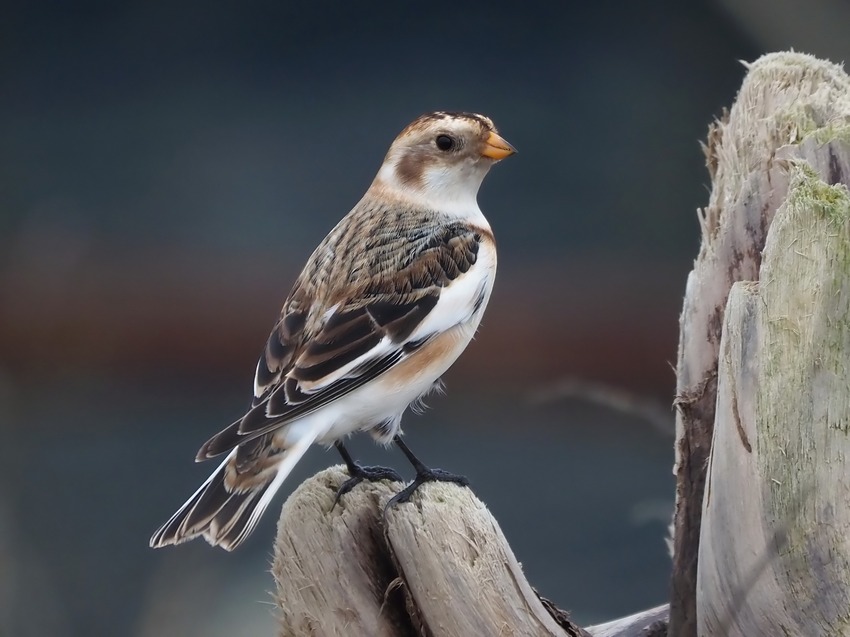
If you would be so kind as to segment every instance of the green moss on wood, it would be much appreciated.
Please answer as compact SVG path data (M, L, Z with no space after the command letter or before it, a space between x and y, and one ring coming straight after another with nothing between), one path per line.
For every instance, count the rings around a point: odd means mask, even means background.
M789 592L803 599L817 593L830 579L849 569L846 556L823 555L823 547L843 546L849 530L832 519L834 502L847 498L841 477L850 472L848 426L850 422L850 194L844 184L827 185L806 162L792 162L788 197L772 222L761 271L760 352L757 426L762 474L767 478L764 497L771 526L785 532L776 568L788 574ZM849 627L846 620L837 616L831 619L831 628L843 633Z
M843 224L850 220L850 194L845 184L830 185L821 180L815 170L805 162L795 162L792 166L792 171L788 197L786 204L790 214L811 214L818 215L836 224Z
M831 123L822 127L815 127L804 132L803 138L812 138L819 144L826 144L835 141L843 142L850 144L850 123L845 122L839 123Z

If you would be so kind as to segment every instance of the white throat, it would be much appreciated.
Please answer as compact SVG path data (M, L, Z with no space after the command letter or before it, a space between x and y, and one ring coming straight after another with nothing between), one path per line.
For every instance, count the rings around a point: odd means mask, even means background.
M488 162L467 162L448 167L429 166L424 169L421 181L417 183L407 183L399 178L396 163L391 158L387 158L374 180L372 187L387 191L400 198L419 206L437 211L452 219L471 221L488 228L489 226L477 203L477 195L483 180L492 165Z

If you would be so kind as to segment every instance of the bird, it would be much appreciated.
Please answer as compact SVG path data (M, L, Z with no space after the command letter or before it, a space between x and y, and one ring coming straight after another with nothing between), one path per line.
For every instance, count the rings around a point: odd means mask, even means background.
M490 167L517 151L499 134L491 119L477 113L440 111L420 115L395 138L365 195L316 247L288 295L256 366L251 406L243 416L205 442L197 453L196 462L224 456L216 470L150 538L150 547L157 548L200 538L231 552L251 534L275 494L298 461L313 444L337 447L351 477L338 489L337 500L362 480L402 480L394 469L360 466L344 447L344 439L355 432L368 431L379 444L396 444L415 469L415 479L392 499L393 504L406 502L420 485L432 480L469 484L464 477L424 465L401 439L401 417L409 406L416 410L425 396L440 386L440 378L467 347L477 330L493 288L497 262L494 235L476 200L479 188Z

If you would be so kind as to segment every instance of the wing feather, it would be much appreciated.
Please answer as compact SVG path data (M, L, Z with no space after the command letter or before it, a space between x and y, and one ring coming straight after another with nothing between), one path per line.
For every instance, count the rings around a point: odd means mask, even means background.
M257 367L253 406L245 415L208 441L199 452L198 459L210 458L254 439L324 406L383 374L440 331L468 319L480 295L480 282L463 277L476 262L480 243L485 240L480 232L462 223L436 226L429 234L418 233L413 247L386 233L393 250L389 255L379 242L372 240L368 248L375 252L371 261L381 265L379 274L365 267L351 274L361 276L363 281L348 281L346 287L355 292L348 298L332 302L334 295L327 293L325 302L300 280L291 293L280 319L270 335ZM315 275L317 267L309 262L303 275ZM431 316L438 304L441 308L440 318Z

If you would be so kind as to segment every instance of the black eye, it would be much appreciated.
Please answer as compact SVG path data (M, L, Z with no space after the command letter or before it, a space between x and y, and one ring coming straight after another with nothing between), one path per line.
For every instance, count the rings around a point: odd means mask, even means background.
M447 151L451 149L455 146L455 140L451 137L447 135L441 134L436 137L435 142L438 148L442 151Z

